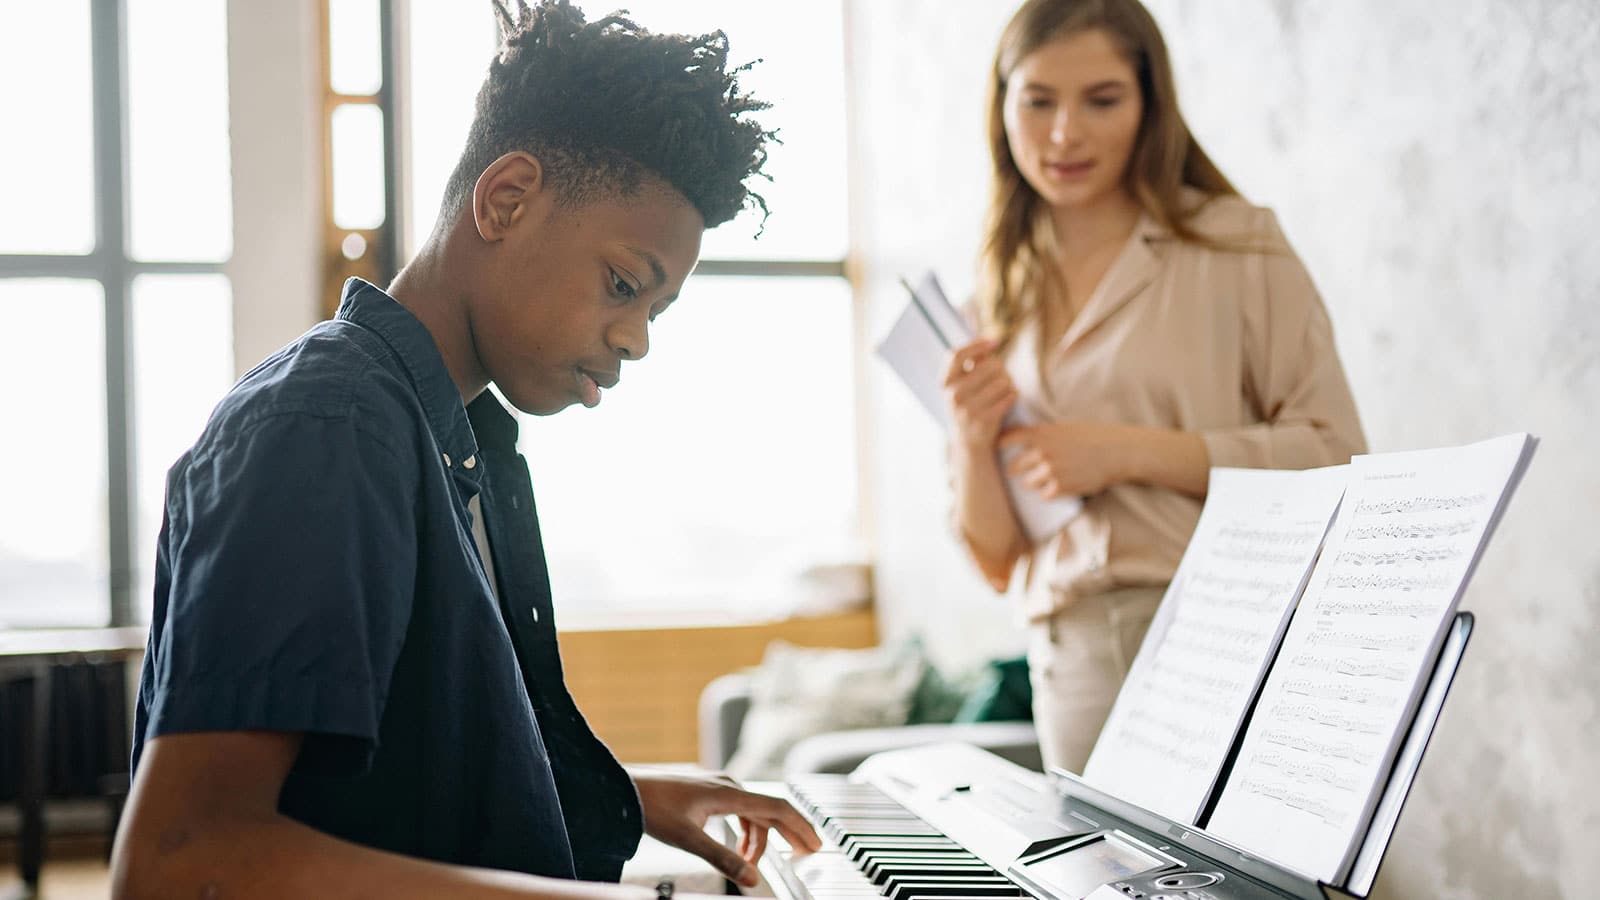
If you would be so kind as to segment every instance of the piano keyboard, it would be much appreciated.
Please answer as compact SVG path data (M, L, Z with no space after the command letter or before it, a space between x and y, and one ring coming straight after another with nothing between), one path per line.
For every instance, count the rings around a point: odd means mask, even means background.
M1324 900L1315 884L1265 883L1214 862L1171 838L1191 836L1187 828L1143 827L1075 796L1060 794L1043 776L966 745L937 745L882 753L870 759L851 776L809 775L763 789L789 798L821 835L824 848L814 853L796 852L774 832L759 868L776 900L991 900L1026 897L1047 900Z
M807 816L825 839L825 850L793 861L790 870L812 900L835 900L839 898L887 898L893 900L974 900L1024 896L1024 892L1006 877L870 784L849 782L841 777L811 776L789 783L793 803Z

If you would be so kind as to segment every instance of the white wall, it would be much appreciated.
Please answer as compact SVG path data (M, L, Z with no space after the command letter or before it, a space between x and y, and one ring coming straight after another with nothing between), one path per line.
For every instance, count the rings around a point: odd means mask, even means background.
M925 0L847 0L851 83L853 253L866 299L865 317L870 337L880 336L905 302L896 278L936 267L953 298L963 297L972 287L981 218L988 185L982 102L991 50L1010 11L1004 5ZM866 392L869 454L865 497L871 504L880 619L887 637L919 631L936 659L953 667L992 657L1020 651L1023 644L1014 603L993 594L976 575L948 527L948 489L943 438L935 425L882 363L872 358Z
M234 253L227 267L234 294L234 356L237 373L242 375L274 350L298 336L320 318L321 276L319 262L322 222L321 43L316 0L264 3L251 0L228 0L229 37L230 129L234 199Z
M1597 626L1600 550L1593 521L1600 504L1600 427L1600 254L1592 250L1600 199L1600 9L1587 2L1411 1L1313 4L1257 0L1151 0L1173 50L1183 102L1198 137L1250 199L1275 207L1322 289L1374 450L1437 446L1522 429L1542 435L1544 444L1463 602L1481 624L1380 878L1382 897L1575 897L1600 832ZM880 329L899 302L892 275L935 264L954 281L969 283L984 202L983 87L993 43L1010 9L942 0L858 0L853 4L860 261L869 289L869 320ZM946 481L937 436L899 386L875 366L869 401L881 605L891 634L920 628L945 659L966 659L1017 640L1014 622L969 572L943 525Z

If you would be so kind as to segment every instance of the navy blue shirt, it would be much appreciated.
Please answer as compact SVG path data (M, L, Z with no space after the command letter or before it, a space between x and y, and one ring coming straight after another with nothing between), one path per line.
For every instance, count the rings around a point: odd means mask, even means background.
M642 819L634 785L577 711L562 679L548 577L526 463L515 451L517 422L487 390L466 409L429 333L411 313L373 285L352 278L335 320L322 323L248 373L218 405L199 440L169 471L164 521L159 539L152 626L137 704L133 767L149 738L184 732L269 730L305 733L303 747L280 796L280 811L312 827L361 844L427 859L562 877L615 880L640 839ZM468 502L480 498L499 594L492 589L474 541Z

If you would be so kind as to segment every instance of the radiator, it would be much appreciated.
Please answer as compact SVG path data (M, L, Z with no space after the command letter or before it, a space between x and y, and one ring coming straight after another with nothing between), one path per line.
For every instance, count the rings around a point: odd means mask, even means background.
M100 662L81 662L52 665L48 743L47 796L51 799L74 799L126 793L129 766L130 738L128 702L127 663L119 659ZM23 766L23 736L34 709L32 682L19 679L0 683L0 803L11 804L19 800Z

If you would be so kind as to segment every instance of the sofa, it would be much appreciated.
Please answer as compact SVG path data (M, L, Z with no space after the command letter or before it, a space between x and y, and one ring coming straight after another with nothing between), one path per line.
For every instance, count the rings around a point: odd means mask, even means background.
M981 747L1025 767L1042 771L1042 761L1032 721L992 721L982 722L923 724L852 729L811 735L795 743L784 756L782 767L784 777L808 773L849 773L863 760L876 752L944 742L961 742ZM715 678L701 693L698 714L700 764L709 769L723 770L734 756L752 701L753 675L741 672Z

